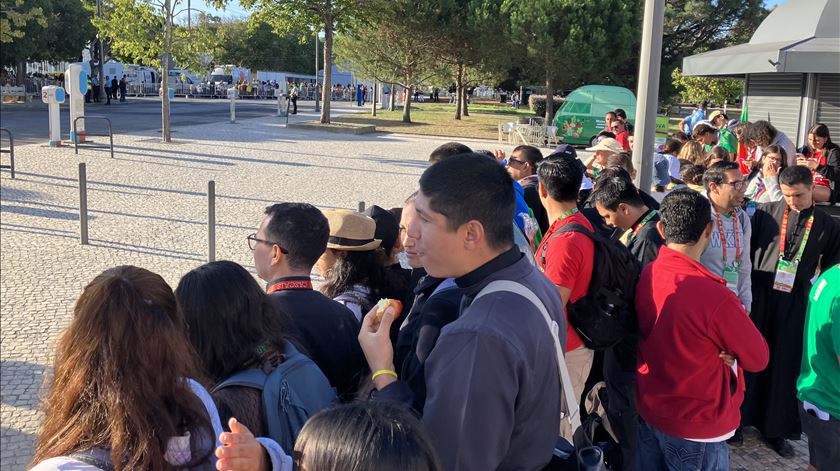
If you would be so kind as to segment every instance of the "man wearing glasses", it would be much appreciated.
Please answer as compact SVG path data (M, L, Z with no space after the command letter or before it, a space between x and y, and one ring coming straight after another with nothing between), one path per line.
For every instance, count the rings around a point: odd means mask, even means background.
M513 150L508 158L506 167L508 172L514 180L519 182L524 191L524 199L538 223L541 232L544 233L548 230L548 217L545 208L542 206L537 189L538 185L538 180L536 174L536 167L543 159L542 152L535 147L527 145L520 145Z
M296 338L309 356L323 372L342 400L352 399L366 370L367 365L357 339L360 326L351 311L341 304L314 290L310 276L312 268L326 248L329 235L329 227L326 217L314 206L303 203L280 203L267 207L257 232L246 237L253 254L257 275L267 283L266 290L270 301L278 311L278 315L287 315L296 329Z

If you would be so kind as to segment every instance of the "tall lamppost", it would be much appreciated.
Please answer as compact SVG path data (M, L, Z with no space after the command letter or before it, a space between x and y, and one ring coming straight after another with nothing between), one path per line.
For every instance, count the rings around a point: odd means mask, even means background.
M316 29L315 36L315 113L320 112L320 98L317 85L318 85L319 60L318 57L318 39L319 33Z

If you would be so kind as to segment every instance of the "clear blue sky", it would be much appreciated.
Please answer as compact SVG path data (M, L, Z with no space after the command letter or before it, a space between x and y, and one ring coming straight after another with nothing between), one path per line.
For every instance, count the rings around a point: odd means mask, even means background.
M248 17L248 12L243 9L237 0L231 0L227 7L223 10L218 10L209 6L202 0L193 0L193 8L195 8L210 13L217 16L226 17ZM783 2L785 0L764 0L764 4L769 8L773 7L778 4Z

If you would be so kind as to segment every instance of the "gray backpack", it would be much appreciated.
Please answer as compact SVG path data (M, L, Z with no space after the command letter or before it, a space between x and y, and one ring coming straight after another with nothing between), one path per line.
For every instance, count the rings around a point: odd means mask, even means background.
M335 403L337 399L336 392L322 372L312 360L297 350L290 342L286 342L285 353L286 359L268 374L260 369L250 369L236 373L215 387L212 392L231 386L244 386L262 390L262 409L264 422L267 426L267 435L282 446L284 450L293 450L296 438L308 418Z

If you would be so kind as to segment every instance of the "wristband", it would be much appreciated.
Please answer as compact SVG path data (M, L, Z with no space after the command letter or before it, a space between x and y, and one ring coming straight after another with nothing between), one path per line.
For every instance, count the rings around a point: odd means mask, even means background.
M371 380L375 380L378 376L385 375L390 375L397 379L398 377L397 373L395 371L386 369L382 369L377 371L372 374L371 379Z

